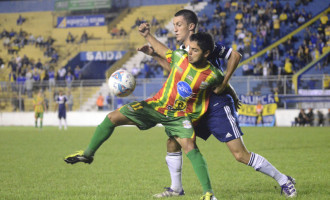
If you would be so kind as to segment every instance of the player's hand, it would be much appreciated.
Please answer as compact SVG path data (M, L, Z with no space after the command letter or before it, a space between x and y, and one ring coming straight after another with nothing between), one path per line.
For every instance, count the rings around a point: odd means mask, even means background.
M146 37L147 37L148 34L150 34L150 24L148 23L141 23L138 29L141 36Z
M154 49L150 46L149 45L145 45L139 48L137 48L137 51L140 51L147 55L151 55L150 56L154 53Z

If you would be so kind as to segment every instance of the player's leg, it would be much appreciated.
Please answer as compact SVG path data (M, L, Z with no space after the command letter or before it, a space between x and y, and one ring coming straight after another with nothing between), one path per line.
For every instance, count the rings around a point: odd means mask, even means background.
M195 142L195 137L193 138L181 138L177 137L176 139L180 145L181 145L184 152L187 156L191 162L194 170L202 186L204 195L203 195L202 199L205 199L216 200L215 196L213 195L213 191L211 185L210 179L208 171L208 167L206 162L204 158L197 147L196 143Z
M37 112L36 111L34 116L35 120L35 128L39 127L38 126L38 122L37 124L38 120L38 116L39 116Z
M195 144L196 139L193 127L189 118L183 117L179 119L175 118L175 121L169 117L162 121L162 123L165 127L167 133L169 137L175 137L176 140L180 145L187 156L191 162L194 170L202 186L204 194L208 195L214 199L211 185L207 166L206 162L204 158L197 147L196 142Z
M183 189L182 186L182 162L183 164L182 156L181 147L177 141L172 137L169 137L167 141L167 154L165 158L170 174L171 180L171 186L169 187L165 187L165 191L162 192L154 195L154 197L160 198L164 197L177 196L181 196L185 194Z
M133 125L134 123L126 117L126 116L119 112L119 110L115 110L107 115L101 124L97 127L91 140L87 148L84 152L84 155L88 157L94 156L94 155L97 150L103 143L105 141L111 136L116 126L125 125L129 124Z
M252 152L250 153L245 146L242 138L237 138L226 143L229 149L237 161L238 161L252 167L257 171L261 172L275 179L282 188L282 190L287 190L283 192L288 196L291 197L296 196L296 191L294 187L295 182L293 178L290 177L283 174L279 171L266 159L262 156Z
M86 150L84 151L80 151L75 154L70 155L65 158L65 162L72 164L79 162L91 163L93 161L93 157L95 153L98 149L112 134L116 126L125 125L137 125L141 129L147 129L156 125L158 123L152 121L153 117L146 111L145 112L144 106L148 106L148 104L142 101L143 102L134 102L127 104L116 110L108 114L100 125L98 125ZM150 110L156 112L152 107Z
M43 112L39 114L40 118L40 129L42 129L43 125Z
M66 112L64 112L63 116L64 126L64 130L67 130L67 125L66 116Z

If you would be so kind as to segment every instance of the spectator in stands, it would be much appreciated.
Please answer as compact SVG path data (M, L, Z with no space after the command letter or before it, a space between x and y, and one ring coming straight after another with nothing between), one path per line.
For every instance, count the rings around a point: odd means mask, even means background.
M38 47L43 47L44 45L44 40L43 36L39 35L36 40L35 46Z
M156 17L154 16L153 15L151 22L151 26L157 26L159 23Z
M70 90L69 89L66 98L67 96L67 102L68 110L71 111L72 111L73 105L74 104L73 95L72 95Z
M126 33L125 28L124 30L122 26L119 31L119 37L124 38L127 36L127 31Z
M287 57L285 60L284 70L284 74L287 75L293 75L293 67L291 62L289 58Z
M26 20L26 18L24 18L20 15L22 14L20 14L17 20L17 25L22 25Z
M324 13L320 18L321 23L324 28L326 26L328 22L328 18L327 13Z
M70 33L72 32L68 32L68 34L66 38L66 43L74 43L75 39L75 37Z
M307 119L307 117L305 113L304 109L300 109L300 111L298 115L299 116L295 118L295 120L294 125L297 126L297 125L300 126L305 126Z
M322 127L322 126L326 125L324 123L324 115L321 110L318 110L317 113L317 125Z
M314 113L312 108L309 108L309 110L307 114L306 115L307 119L306 117L306 124L310 125L311 126L315 125L314 124Z
M25 89L24 85L25 85L26 78L27 77L23 76L23 73L19 73L16 80L16 83L18 87L18 91L22 94L25 94Z
M36 68L41 69L43 68L43 66L41 62L41 60L39 57L38 61L35 66Z
M99 93L99 97L97 98L97 102L96 103L98 107L99 112L100 111L103 110L104 100L104 96L103 98L102 93Z
M69 70L65 77L66 84L69 89L72 87L72 83L74 79L74 77L71 73Z
M76 65L76 66L74 70L74 74L75 80L80 80L81 78L81 70L79 65Z
M55 51L53 51L51 57L50 63L57 63L59 56L57 52Z
M302 14L300 15L299 16L297 20L298 27L299 26L300 26L305 23L306 20L304 16Z
M202 17L201 15L198 20L200 22L198 23L205 26L209 26L208 25L210 21L207 15L204 13L203 15L202 13Z
M109 109L111 110L112 102L112 97L110 93L108 93L107 97L106 95L106 100L108 108Z
M50 67L49 72L48 70L49 88L51 91L51 87L55 87L56 82L55 81L55 74L54 67Z
M119 31L116 25L115 24L113 28L112 28L110 33L112 37L112 39L117 38L119 35Z
M29 71L27 74L26 72L26 77L25 86L27 93L28 98L32 98L33 94L33 86L34 80L32 79L32 75Z
M65 76L67 72L66 73L66 69L67 68L63 67L59 69L57 73L58 77L57 80L65 80Z
M36 41L36 40L33 34L31 32L28 37L28 44L34 45Z
M87 43L88 39L88 36L86 31L84 30L83 34L81 36L80 42L78 43Z

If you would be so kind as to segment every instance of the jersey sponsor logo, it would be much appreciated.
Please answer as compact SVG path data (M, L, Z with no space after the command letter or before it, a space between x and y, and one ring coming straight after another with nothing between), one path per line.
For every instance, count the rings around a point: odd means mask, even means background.
M192 96L192 89L188 83L183 81L181 81L177 83L177 90L180 96L184 98L184 99L189 98Z
M181 123L183 123L183 127L187 129L193 128L192 127L191 122L189 120L185 120Z
M232 137L232 136L229 132L226 134L226 138Z

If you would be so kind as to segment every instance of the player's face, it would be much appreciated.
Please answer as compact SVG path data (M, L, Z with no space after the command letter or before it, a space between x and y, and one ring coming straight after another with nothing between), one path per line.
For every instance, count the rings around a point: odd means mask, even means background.
M183 42L189 38L189 33L190 35L189 28L187 22L184 18L183 16L177 16L173 18L173 22L174 30L177 41L182 42Z
M196 41L191 41L189 44L189 48L188 57L189 63L193 64L195 66L199 66L204 60L205 55L204 54L201 48L198 46Z

